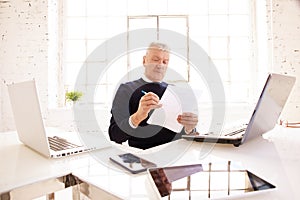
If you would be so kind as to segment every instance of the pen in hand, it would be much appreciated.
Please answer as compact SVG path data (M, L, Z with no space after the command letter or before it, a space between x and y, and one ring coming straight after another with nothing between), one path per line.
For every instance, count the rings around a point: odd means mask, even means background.
M154 103L156 104L151 106L154 106L153 109L162 107L162 105L159 101L159 97L158 96L154 94L157 98L157 103ZM152 102L149 104L153 104L152 100L153 102L153 100L156 101L156 97L154 100L153 98L153 94L150 100ZM145 94L144 95L148 94L146 91L142 90L141 89L141 93Z
M144 94L146 94L148 93L144 91L144 90L140 91Z

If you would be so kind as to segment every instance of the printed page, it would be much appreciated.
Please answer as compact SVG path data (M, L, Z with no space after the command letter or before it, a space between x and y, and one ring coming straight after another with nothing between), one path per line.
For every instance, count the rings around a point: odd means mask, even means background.
M182 108L181 103L179 98L175 92L174 87L169 85L161 98L160 102L162 105L162 107L154 110L154 111L148 120L147 123L151 124L156 125L162 126L171 130L178 133L182 130L183 126L177 122L177 116L182 113Z
M162 126L171 130L177 133L178 133L182 130L183 126L177 122L177 119L178 115L182 114L182 112L190 112L197 113L197 102L194 102L190 100L194 98L188 98L192 95L191 90L183 87L179 87L171 85L168 85L167 89L166 90L160 100L162 107L154 110L154 111L148 120L148 124L150 124Z

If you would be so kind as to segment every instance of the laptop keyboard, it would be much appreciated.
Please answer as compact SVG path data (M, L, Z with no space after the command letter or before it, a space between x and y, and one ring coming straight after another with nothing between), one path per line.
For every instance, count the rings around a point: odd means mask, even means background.
M221 135L228 136L232 136L240 133L245 131L247 127L247 125L243 124L245 125L236 126L229 129L227 129L223 130Z
M65 139L55 136L53 137L48 137L48 139L50 147L51 150L58 151L74 148L80 147L80 146L69 142Z
M246 129L247 128L243 128L238 130L237 130L224 134L226 136L232 136L240 133L245 131Z

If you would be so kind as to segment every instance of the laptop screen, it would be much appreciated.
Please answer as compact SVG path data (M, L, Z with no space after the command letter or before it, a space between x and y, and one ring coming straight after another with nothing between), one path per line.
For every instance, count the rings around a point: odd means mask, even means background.
M295 82L295 77L277 74L269 74L269 75L263 89L256 106L254 110L247 128L245 135L242 140L242 143L248 140L256 137L274 128L275 124L276 124L279 117L280 116L284 106L286 103Z
M35 83L34 79L29 81L21 82L8 85L8 90L12 109L15 121L17 131L20 141L35 150L45 155L49 154L48 144L47 141L43 122Z

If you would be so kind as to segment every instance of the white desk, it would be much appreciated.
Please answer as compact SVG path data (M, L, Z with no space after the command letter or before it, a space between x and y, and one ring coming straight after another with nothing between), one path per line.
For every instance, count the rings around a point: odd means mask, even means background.
M67 185L71 186L71 183L66 183L70 180L66 180L74 169L86 166L92 162L90 156L87 154L82 154L75 156L71 156L67 158L53 159L48 159L32 150L20 143L15 132L7 132L5 133L0 133L0 161L1 165L0 170L0 199L28 199L51 193L63 189ZM26 190L31 192L23 192Z
M82 182L79 187L82 192L93 199L100 196L115 199L152 199L153 192L149 184L145 173L133 175L116 166L108 160L109 155L122 152L123 151L115 148L96 151L92 154L82 154L60 159L48 159L36 153L19 142L15 133L0 133L0 200L5 199L7 194L10 192L11 196L17 198L22 192L22 188L27 187L36 183L42 183L46 187L41 187L37 193L42 194L46 194L64 188L64 183L58 179L71 174ZM214 162L220 159L235 161L241 161L246 168L255 174L269 181L277 186L277 190L272 192L244 199L300 199L300 195L298 191L300 176L299 168L300 164L300 152L298 151L300 143L300 129L283 128L278 126L272 131L266 134L269 140L258 139L249 142L237 148L230 145L223 145L219 144L215 145L213 149L203 156L203 149L208 147L212 144L206 144L194 142L190 145L189 141L181 140L168 144L172 151L157 151L165 146L163 146L144 151L144 157L155 162L159 165L177 165L193 163L201 163L210 161ZM163 158L169 157L178 154L182 154L171 162L164 162ZM100 156L105 162L96 162ZM52 188L53 182L58 183ZM150 152L157 152L153 154L147 154Z
M300 154L299 150L300 140L300 130L284 128L277 126L276 128L265 135L269 140L259 138L248 142L237 148L230 145L217 144L210 153L205 156L201 152L206 144L194 142L186 151L183 156L176 160L172 165L178 165L190 163L201 163L211 161L213 162L222 159L242 162L245 168L262 178L276 185L277 190L267 193L245 198L243 199L281 199L300 199L300 195L298 188L300 177L300 173L299 169L300 163ZM89 184L84 190L89 190L89 194L92 198L97 196L97 188L108 191L111 193L119 196L123 199L153 199L154 194L149 184L145 173L134 175L128 173L111 162L107 161L107 163L99 163L73 171L73 175ZM166 152L158 152L154 155L149 156L145 155L144 157L161 165L167 164L161 159L167 156ZM186 140L180 140L173 143L175 153L188 145ZM100 156L108 156L112 152L101 152Z

